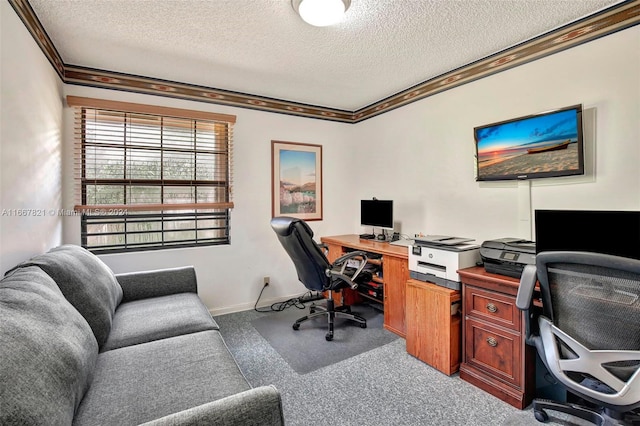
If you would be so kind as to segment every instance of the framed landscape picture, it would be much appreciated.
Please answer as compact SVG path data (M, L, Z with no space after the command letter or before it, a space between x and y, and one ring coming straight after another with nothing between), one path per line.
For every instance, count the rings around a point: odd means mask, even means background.
M322 220L322 146L318 145L277 141L272 141L272 216L291 216L308 221L317 220Z

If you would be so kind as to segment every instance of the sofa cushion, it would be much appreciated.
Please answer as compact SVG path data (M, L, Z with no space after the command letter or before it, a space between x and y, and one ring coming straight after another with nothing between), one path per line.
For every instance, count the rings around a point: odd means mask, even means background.
M0 424L71 424L74 413L89 385L98 354L97 343L89 326L85 320L64 297L53 280L38 267L25 267L13 271L0 281Z
M66 298L84 317L93 331L99 346L103 345L110 332L114 312L122 298L122 289L110 268L96 256L84 248L74 245L64 245L53 249L46 253L35 257L19 266L38 266L53 278Z
M219 328L204 305L195 293L180 293L178 294L120 303L115 313L110 334L100 351L105 351L132 345L185 334L208 330L218 330Z
M137 300L170 295L180 293L198 293L196 272L193 266L181 266L183 267L165 268L158 270L151 270L116 274L116 278L121 286L123 291L123 303Z
M92 385L79 407L73 422L78 425L133 425L159 418L176 412L194 407L250 389L250 387L227 348L219 332L211 330L115 349L99 354Z
M181 411L143 424L141 426L212 425L239 426L284 426L284 422L281 397L280 392L271 384L270 386L262 386L242 392L186 410Z

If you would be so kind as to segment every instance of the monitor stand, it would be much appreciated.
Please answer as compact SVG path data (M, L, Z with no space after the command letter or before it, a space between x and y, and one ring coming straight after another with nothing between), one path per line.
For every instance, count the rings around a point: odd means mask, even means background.
M381 230L383 231L374 238L378 241L385 242L390 242L397 241L399 238L399 233L391 231L388 234L385 230Z

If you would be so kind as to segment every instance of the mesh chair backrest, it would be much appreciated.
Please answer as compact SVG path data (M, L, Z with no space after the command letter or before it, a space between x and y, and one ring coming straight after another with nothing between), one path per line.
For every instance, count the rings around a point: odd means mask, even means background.
M324 272L332 267L322 251L313 238L313 233L309 226L301 219L289 217L278 217L271 220L271 225L277 235L278 239L293 262L299 279L309 290L318 291L324 290L328 287L329 279Z
M548 259L540 254L546 269L546 273L539 274L543 302L551 305L545 307L545 315L550 318L555 326L591 350L640 350L640 261L618 258L613 256L601 255L584 257L580 254L573 253L570 259L554 258Z

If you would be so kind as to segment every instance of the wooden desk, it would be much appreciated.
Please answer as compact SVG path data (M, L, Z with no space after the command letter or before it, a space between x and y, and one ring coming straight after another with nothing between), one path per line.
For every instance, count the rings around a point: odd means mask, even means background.
M360 250L382 255L380 262L383 272L382 281L384 289L384 327L402 337L406 336L405 302L406 292L406 283L409 278L408 259L408 247L391 245L385 242L379 242L375 240L361 240L358 235L350 234L336 236L322 237L321 242L327 245L329 251L328 258L331 263L351 249Z
M482 266L458 270L462 284L463 312L463 355L460 370L460 377L519 409L525 408L531 401L535 392L535 349L525 344L524 315L514 304L519 285L519 279L486 272Z

